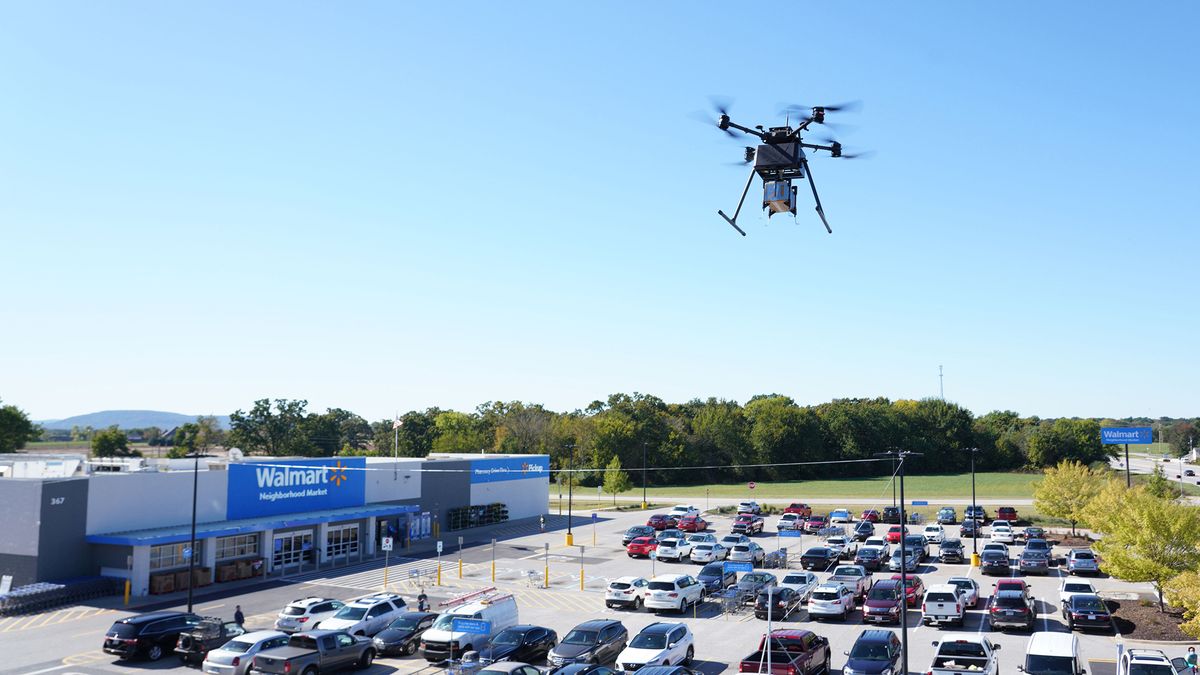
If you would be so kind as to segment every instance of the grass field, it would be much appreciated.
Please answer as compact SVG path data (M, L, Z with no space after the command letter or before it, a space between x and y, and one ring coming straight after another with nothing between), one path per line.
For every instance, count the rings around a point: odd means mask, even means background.
M802 500L808 498L832 498L842 496L891 498L892 489L889 477L841 479L785 482L757 482L754 491L748 490L745 483L662 487L651 487L646 492L652 497L659 495L702 497L708 490L708 496L716 498L753 498L759 501L773 499ZM923 476L907 476L905 480L906 500L918 499L969 498L971 494L971 474ZM1032 498L1032 483L1040 478L1040 474L1022 473L976 473L976 490L979 498ZM627 496L640 496L641 488L622 493Z

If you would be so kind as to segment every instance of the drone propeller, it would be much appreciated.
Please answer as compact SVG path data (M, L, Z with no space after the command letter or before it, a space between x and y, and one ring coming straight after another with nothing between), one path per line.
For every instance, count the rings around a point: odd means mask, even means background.
M861 109L861 101L852 101L833 105L812 106L792 105L785 106L780 114L790 116L794 115L800 118L801 123L812 122L829 126L835 126L825 121L825 114L831 112L853 112Z
M691 118L702 123L717 126L727 137L735 138L739 135L734 130L728 127L729 118L728 114L732 103L731 99L725 97L715 96L709 96L712 109L718 115L715 119L710 113L695 112L690 115Z
M820 144L831 146L830 152L832 157L845 159L864 158L874 155L873 151L863 151L848 153L843 150L842 144L832 137L821 137L816 139Z

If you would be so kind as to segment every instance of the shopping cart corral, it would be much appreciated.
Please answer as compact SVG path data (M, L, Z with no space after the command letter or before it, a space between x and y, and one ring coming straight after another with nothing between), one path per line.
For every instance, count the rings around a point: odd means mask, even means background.
M91 599L119 594L123 588L124 580L111 577L86 577L54 582L39 582L18 587L0 596L0 616L7 616L34 613L79 603Z

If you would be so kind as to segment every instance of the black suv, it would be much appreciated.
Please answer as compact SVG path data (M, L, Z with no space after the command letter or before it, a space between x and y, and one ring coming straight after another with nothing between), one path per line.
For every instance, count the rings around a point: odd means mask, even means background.
M573 628L547 656L548 663L555 668L574 663L590 663L601 664L613 662L626 647L628 640L628 631L620 621L596 619L582 623Z
M500 661L514 661L532 664L546 657L559 641L556 632L548 628L530 625L517 625L503 630L491 639L486 647L479 651L479 661L485 665Z
M960 563L964 562L964 554L962 542L958 539L947 539L939 544L939 561L943 563Z
M881 519L883 523L892 524L900 524L901 512L899 508L894 506L892 507L884 507Z
M883 671L896 672L901 655L901 642L891 630L870 629L862 631L852 647L846 654L849 658L843 672L863 673L865 675L877 675Z
M193 628L200 623L201 617L190 613L167 611L160 611L129 617L115 622L106 634L103 646L103 651L123 659L131 659L143 656L155 662L165 654L172 653L180 634Z

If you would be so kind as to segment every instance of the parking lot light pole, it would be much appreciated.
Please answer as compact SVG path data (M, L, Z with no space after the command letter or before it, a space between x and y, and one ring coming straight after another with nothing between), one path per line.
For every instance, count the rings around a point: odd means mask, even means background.
M192 456L194 460L193 481L193 492L190 541L189 546L190 555L188 557L188 591L187 610L189 614L193 611L193 589L195 585L194 571L196 552L196 522L198 479L198 461L199 453L193 448Z
M971 505L968 509L974 514L976 507L976 482L975 459L976 455L979 451L978 447L966 448L971 454L971 473L972 495ZM975 558L978 554L978 530L976 529L972 538L973 544L973 555L972 562L974 565ZM974 515L970 516L974 521Z
M876 453L875 457L892 457L897 466L899 483L900 532L900 551L901 601L900 612L902 639L902 673L908 673L908 658L909 654L908 627L907 617L908 613L908 596L906 554L906 531L907 519L904 506L904 478L905 474L904 463L905 458L922 454L901 450L894 450L883 453Z
M572 520L573 492L573 476L572 472L573 462L573 444L566 444L569 452L567 463L568 467L566 479L568 484L568 505L567 512L568 526L566 534L566 545L573 546Z
M646 510L648 506L647 501L647 478L646 468L647 466L647 450L648 442L643 441L643 458L642 473L643 491L642 510Z

